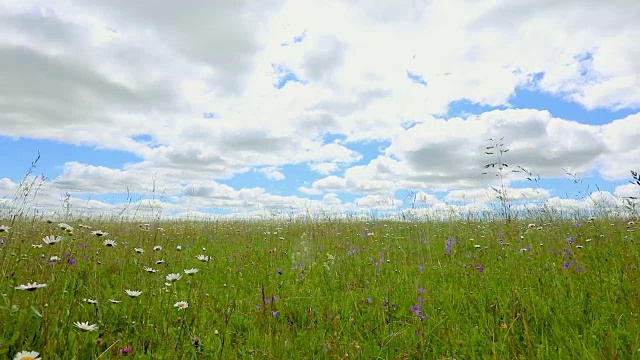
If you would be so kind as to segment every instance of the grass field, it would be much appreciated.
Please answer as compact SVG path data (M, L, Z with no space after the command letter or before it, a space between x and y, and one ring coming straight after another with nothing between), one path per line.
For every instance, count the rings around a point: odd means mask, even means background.
M328 221L304 222L167 222L148 226L122 222L4 222L0 236L0 357L12 358L22 351L35 351L44 359L84 359L130 357L142 359L324 359L479 359L483 358L594 359L640 359L640 248L637 236L638 225L633 222L583 219L578 222L555 222L539 224L492 222L435 222L431 223ZM142 292L138 296L128 295L127 290Z

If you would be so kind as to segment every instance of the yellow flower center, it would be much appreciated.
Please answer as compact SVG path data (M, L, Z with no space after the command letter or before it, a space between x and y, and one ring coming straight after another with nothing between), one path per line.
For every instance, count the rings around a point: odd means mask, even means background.
M22 356L21 355L20 360L34 360L35 358L31 356Z

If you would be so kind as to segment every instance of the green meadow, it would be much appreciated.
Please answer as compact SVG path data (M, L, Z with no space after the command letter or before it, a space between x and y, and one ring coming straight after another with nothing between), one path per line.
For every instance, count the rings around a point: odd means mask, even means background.
M38 221L0 221L0 357L26 359L35 357L21 351L37 352L42 359L105 359L129 357L141 359L640 359L640 250L637 224L630 220L577 219L542 223L491 221L426 222L369 221L256 221L162 222L147 225L120 221L70 221L65 223Z

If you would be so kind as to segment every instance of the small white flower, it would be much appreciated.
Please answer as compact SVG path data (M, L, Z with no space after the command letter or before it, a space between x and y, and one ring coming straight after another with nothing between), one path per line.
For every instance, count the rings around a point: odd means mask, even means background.
M575 246L579 249L582 249L583 247L583 245L577 245Z
M158 245L157 245L153 247L153 250L156 251L162 250L162 246Z
M183 277L182 276L180 273L171 273L167 275L166 276L166 280L171 282L179 280Z
M151 273L156 273L158 270L148 267L147 268L145 265L144 270Z
M35 248L41 248L44 246L41 244L32 244L32 247Z
M136 297L140 295L143 292L141 291L135 291L127 289L125 292L128 296L132 297Z
M175 305L173 306L178 308L178 310L183 310L189 307L188 302L182 301L180 301L174 304Z
M535 223L531 223L526 226L530 229L532 229L536 227L536 224Z
M192 268L190 269L186 269L184 270L185 274L190 275L192 275L198 272L200 270L197 268Z
M134 251L137 253L144 253L144 249L140 248L134 248Z
M21 285L17 287L14 289L21 290L33 291L39 288L43 288L47 286L46 284L38 284L35 282L31 283L27 283L26 285Z
M49 245L52 245L59 242L63 239L61 236L57 236L49 235L50 236L46 236L41 240L45 243Z
M8 232L11 228L11 227L4 225L0 225L0 232Z
M109 299L109 302L116 304L121 303L121 301L112 299Z
M72 232L74 229L73 227L68 224L64 223L59 223L58 226L59 228L68 232Z
M60 259L59 257L54 255L55 256L52 256L48 259L51 261L59 261Z
M98 301L93 299L82 299L88 303L96 305L94 304L98 304Z
M103 245L110 247L114 247L118 244L113 240L109 239L103 241Z
M81 228L86 229L91 229L91 227L86 225L81 224L77 225Z
M87 322L75 322L74 325L79 329L90 332L96 331L98 330L98 326L95 324L90 324Z
M182 246L178 245L177 247L176 245L176 250L179 251L183 250L182 249Z
M481 245L477 244L473 246L475 247L473 248L481 248Z
M34 351L20 351L22 352L18 352L14 357L14 360L41 360L40 356L39 358L39 353Z
M161 259L162 260L158 260L157 259L156 264L161 264L165 262L165 261Z
M209 256L203 255L198 255L196 258L201 261L205 262L209 261Z
M108 235L109 233L101 231L102 230L94 230L96 231L92 231L91 234L96 236L98 237L102 237Z

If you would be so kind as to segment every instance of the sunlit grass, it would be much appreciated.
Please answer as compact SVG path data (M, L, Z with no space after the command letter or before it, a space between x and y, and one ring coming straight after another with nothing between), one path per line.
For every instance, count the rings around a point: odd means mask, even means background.
M16 222L0 235L0 292L0 356L11 358L21 351L37 351L42 358L81 359L124 357L163 359L253 358L266 359L354 358L387 359L485 358L594 359L632 358L640 356L640 271L640 252L635 223L583 220L578 223L561 221L542 224L491 222L412 223L404 222L252 222L165 223L148 226L118 222L77 222L64 225L41 222ZM32 283L47 285L32 289ZM61 235L59 243L50 241Z

